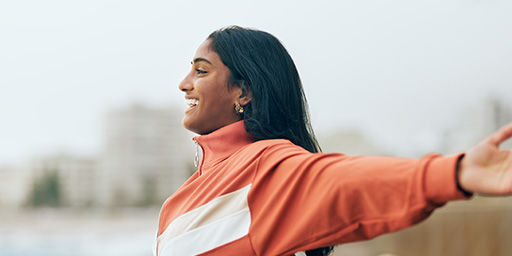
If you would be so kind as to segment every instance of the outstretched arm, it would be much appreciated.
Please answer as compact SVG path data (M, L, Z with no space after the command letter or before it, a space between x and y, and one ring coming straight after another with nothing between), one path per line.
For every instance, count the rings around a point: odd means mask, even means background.
M258 171L255 175L248 197L248 201L251 209L251 242L257 255L289 255L296 252L331 245L369 239L379 235L396 231L408 227L425 219L438 207L451 200L467 198L456 188L456 163L461 155L445 156L431 154L419 159L414 159L372 156L352 156L337 154L310 153L288 141L281 141L266 148L258 163Z
M459 184L464 190L475 193L486 195L512 195L512 151L509 149L500 149L499 145L503 142L512 137L512 122L491 135L470 149L462 159L460 163L460 169L458 173L458 180Z

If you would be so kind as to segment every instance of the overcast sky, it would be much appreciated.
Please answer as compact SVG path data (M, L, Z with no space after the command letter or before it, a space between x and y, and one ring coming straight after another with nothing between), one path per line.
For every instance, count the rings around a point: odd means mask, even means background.
M468 107L481 105L488 95L496 95L507 101L512 98L512 3L508 1L401 1L170 1L33 1L1 1L0 9L0 163L20 161L34 154L62 150L83 154L93 154L99 151L101 135L101 117L109 109L135 101L155 105L175 105L184 110L183 95L176 87L190 67L190 61L197 47L214 29L233 24L257 28L270 32L282 41L294 59L301 75L310 106L314 129L322 133L338 128L359 128L382 143L408 144L430 138L453 124Z

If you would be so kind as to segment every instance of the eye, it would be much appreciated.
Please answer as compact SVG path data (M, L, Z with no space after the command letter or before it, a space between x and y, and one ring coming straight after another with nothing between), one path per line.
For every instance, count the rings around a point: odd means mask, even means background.
M204 74L209 73L207 71L196 68L196 70L195 68L196 73L202 75L200 74Z

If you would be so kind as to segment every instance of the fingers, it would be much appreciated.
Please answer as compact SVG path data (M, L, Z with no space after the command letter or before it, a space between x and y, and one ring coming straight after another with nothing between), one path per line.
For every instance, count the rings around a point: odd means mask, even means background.
M490 135L487 139L488 142L498 147L502 142L512 137L512 123L510 123L502 127L496 132L495 133Z

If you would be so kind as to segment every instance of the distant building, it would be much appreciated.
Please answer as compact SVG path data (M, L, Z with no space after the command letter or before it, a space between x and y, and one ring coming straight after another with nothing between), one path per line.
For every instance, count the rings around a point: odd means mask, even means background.
M21 206L26 198L30 184L30 174L27 169L22 166L9 166L0 166L0 208L17 208Z
M49 174L57 175L63 207L82 207L97 206L102 207L159 205L169 196L179 188L194 171L193 162L195 150L192 135L182 127L181 123L183 112L172 108L157 108L136 104L127 107L112 111L105 115L103 145L102 152L98 158L89 158L76 156L68 153L51 154L37 157L19 166L0 166L0 207L20 207L25 205L33 192L35 184Z
M191 174L194 154L193 144L191 140L192 135L185 130L181 124L183 113L171 108L153 108L138 104L134 104L128 107L109 112L104 118L104 142L101 163L101 169L99 183L98 197L100 204L116 206L132 206L154 204L160 204L170 195L179 188Z
M46 175L50 173L55 173L58 178L63 206L76 207L86 207L95 205L95 192L97 191L98 165L97 159L93 158L80 157L65 153L60 153L33 158L27 165L31 178L27 193L30 193L32 187L35 182L39 181Z

